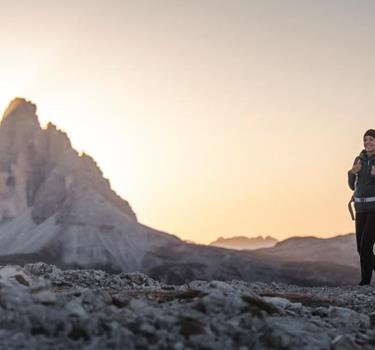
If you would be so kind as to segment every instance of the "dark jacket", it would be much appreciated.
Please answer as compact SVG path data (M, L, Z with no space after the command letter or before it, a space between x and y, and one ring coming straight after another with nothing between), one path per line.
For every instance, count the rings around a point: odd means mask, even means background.
M365 197L375 197L375 176L371 175L371 166L375 164L375 155L368 158L365 150L364 149L356 159L355 159L353 165L360 158L362 166L360 171L356 174L351 174L348 170L348 182L349 186L354 192L354 197L364 198ZM370 212L375 211L375 201L366 203L363 202L359 203L355 202L355 208L356 212Z

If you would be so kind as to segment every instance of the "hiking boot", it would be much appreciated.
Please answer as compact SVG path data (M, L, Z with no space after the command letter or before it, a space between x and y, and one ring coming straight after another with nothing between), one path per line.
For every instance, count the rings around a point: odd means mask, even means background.
M369 283L366 283L361 281L358 285L361 286L365 285L369 285Z

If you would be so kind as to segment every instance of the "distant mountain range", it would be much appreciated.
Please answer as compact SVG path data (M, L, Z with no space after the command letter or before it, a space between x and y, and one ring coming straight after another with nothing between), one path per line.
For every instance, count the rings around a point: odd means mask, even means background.
M236 237L225 238L221 237L216 240L209 245L219 247L240 250L253 250L255 249L272 247L279 241L271 236L267 236L264 238L261 236L251 238L244 236L234 236Z
M255 254L264 258L265 259L273 259L298 262L330 262L342 265L354 267L358 267L359 261L359 257L356 248L356 240L354 234L348 234L344 235L339 235L332 238L302 237L292 237L277 243L274 247L256 250Z
M36 112L36 106L22 98L17 98L10 103L3 116L0 126L0 264L16 263L21 264L43 261L64 268L95 268L113 272L129 272L138 271L146 273L152 277L170 283L179 284L198 279L238 280L271 282L276 281L306 285L356 283L358 279L358 264L352 235L338 237L327 240L312 238L295 238L278 243L273 247L249 251L228 249L187 243L170 234L146 226L138 222L137 217L129 203L114 192L94 159L86 154L80 154L73 149L67 135L50 122L45 129L41 128ZM259 242L274 244L272 237L267 237Z

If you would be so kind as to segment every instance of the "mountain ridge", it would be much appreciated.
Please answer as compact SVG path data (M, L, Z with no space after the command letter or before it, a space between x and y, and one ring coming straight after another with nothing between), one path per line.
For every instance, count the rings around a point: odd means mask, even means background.
M242 249L249 250L267 247L270 247L276 244L278 240L269 235L262 237L264 236L251 237L243 236L221 237L208 244L211 246L233 249L241 250Z

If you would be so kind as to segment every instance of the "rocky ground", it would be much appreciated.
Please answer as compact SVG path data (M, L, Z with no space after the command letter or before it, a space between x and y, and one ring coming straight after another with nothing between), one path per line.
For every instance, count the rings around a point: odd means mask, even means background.
M241 281L219 282L192 281L188 284L177 286L163 284L139 273L124 273L113 275L97 270L61 270L52 265L38 263L23 266L0 266L0 349L167 349L328 349L338 350L361 349L375 349L375 291L372 286L332 287L302 287L273 283L248 283Z

